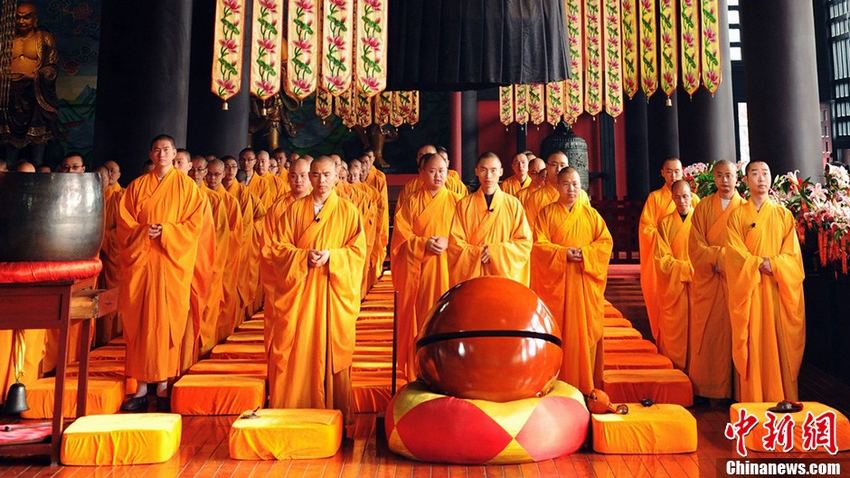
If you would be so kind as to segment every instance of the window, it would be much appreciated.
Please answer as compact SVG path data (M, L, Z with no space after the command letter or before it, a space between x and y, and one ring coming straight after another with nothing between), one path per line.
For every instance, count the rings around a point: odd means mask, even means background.
M742 61L741 44L740 15L739 0L728 0L728 7L729 38L730 46L730 58L732 62Z
M850 139L850 16L850 0L826 0L826 10L829 36L828 37L830 54L832 66L832 95L833 99L831 109L833 135L837 138Z

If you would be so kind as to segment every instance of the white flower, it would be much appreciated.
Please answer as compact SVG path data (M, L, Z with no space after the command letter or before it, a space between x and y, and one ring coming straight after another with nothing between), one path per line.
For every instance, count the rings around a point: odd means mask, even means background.
M823 204L827 202L827 191L820 183L816 183L810 189L810 197L815 205L819 205Z

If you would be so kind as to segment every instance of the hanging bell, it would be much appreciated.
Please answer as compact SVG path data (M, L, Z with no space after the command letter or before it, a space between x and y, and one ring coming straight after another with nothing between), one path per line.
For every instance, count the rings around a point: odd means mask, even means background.
M26 390L24 384L19 382L15 382L10 387L8 391L3 409L3 415L16 415L29 409L26 399Z

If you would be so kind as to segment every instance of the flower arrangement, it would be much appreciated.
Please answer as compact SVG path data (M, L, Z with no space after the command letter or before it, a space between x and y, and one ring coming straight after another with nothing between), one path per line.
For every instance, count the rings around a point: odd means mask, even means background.
M796 230L801 243L805 243L807 230L817 235L819 261L822 267L829 265L839 267L844 275L848 273L847 257L850 252L850 175L845 167L828 165L825 170L823 183L814 182L809 178L800 178L797 171L786 173L775 177L770 193L771 198L782 204L791 211L796 220ZM690 183L691 187L701 198L716 192L712 172L715 164L696 163L684 168L684 179ZM744 197L749 197L748 189L743 180L746 163L738 163L738 192Z

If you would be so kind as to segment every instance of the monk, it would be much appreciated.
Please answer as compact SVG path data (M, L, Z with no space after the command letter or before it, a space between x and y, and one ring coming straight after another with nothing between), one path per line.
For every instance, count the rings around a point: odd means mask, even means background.
M406 199L417 191L422 187L422 181L419 175L407 181L404 185L397 198L397 204L402 204L406 202ZM429 154L437 154L437 150L435 146L431 144L425 144L418 149L416 153L417 171L421 166L421 161L423 157Z
M658 334L656 341L660 353L670 358L676 368L685 370L688 352L688 329L692 288L693 269L688 256L688 242L692 220L691 190L687 181L677 180L671 186L671 193L676 209L673 213L662 218L659 223L654 257L657 274L659 299Z
M560 170L569 166L567 154L561 151L554 151L547 156L546 163L546 181L540 188L529 195L524 206L528 220L531 225L535 224L538 213L545 207L555 202L559 199L560 195L558 185L558 174ZM579 192L579 202L589 202L586 192L583 190Z
M604 296L609 262L613 247L613 240L604 221L597 211L586 202L579 201L582 188L579 173L569 166L558 173L559 200L543 208L536 223L537 239L532 250L532 272L531 287L542 299L560 325L564 347L564 357L559 378L573 385L586 394L602 384Z
M239 155L239 165L246 177L244 183L249 191L255 196L266 211L270 210L276 198L277 192L274 186L265 178L255 173L255 167L257 160L255 152L250 148L244 148ZM247 267L249 268L252 281L251 288L254 299L249 312L251 314L263 306L263 292L260 283L259 261L262 239L263 225L262 221L255 221L254 239L251 247L248 247Z
M750 199L734 211L728 220L725 263L732 337L732 355L739 383L737 400L748 402L776 402L782 400L798 400L797 381L805 344L805 310L803 292L804 272L800 247L795 228L795 219L788 209L768 197L772 181L769 166L764 161L752 161L747 164L745 178L750 190Z
M713 399L727 399L732 397L732 347L725 265L728 220L732 213L742 205L744 201L736 190L737 166L730 161L722 160L715 163L712 171L717 192L701 201L694 209L688 245L688 253L694 272L691 284L691 294L688 355L688 374L693 384L695 396Z
M270 168L271 164L271 159L269 153L264 150L260 150L256 155L257 160L254 169L256 174L267 181L271 190L273 190L273 196L275 200L284 195L288 192L288 186L286 180L273 173Z
M309 175L310 161L300 160L292 164L288 172L289 193L279 199L264 217L263 246L261 250L261 263L264 293L264 317L266 325L264 333L267 350L269 345L270 325L275 323L274 309L274 299L280 294L275 288L280 284L276 279L271 253L273 247L269 241L281 233L281 219L285 211L296 201L309 195L311 191Z
M382 225L380 221L380 207L381 197L379 192L373 187L363 181L368 161L364 154L358 159L352 160L349 166L349 179L353 187L359 190L364 199L361 205L361 213L363 217L367 248L367 258L377 257L377 241ZM378 264L367 259L366 271L363 276L361 287L361 293L364 297L376 280Z
M350 406L351 394L350 368L354 350L355 324L360 307L359 287L365 263L365 238L359 213L353 204L339 198L334 189L337 176L333 160L326 156L321 156L312 162L310 168L311 194L294 202L281 217L280 231L267 241L279 292L274 301L274 315L268 351L269 407L274 408L332 408L341 410L347 423L351 420Z
M458 172L453 169L448 169L446 178L445 187L449 190L462 197L466 196L468 193L468 189L462 181ZM443 157L448 167L450 164L448 152L444 147L438 146L436 149L438 154Z
M450 286L476 277L490 275L506 277L529 286L529 256L532 245L532 234L521 205L517 199L499 190L498 181L502 174L501 160L493 152L481 154L476 165L476 173L481 186L475 193L465 197L458 202L451 226L447 253L450 266Z
M155 384L160 408L167 408L167 380L179 373L179 355L188 317L190 288L198 249L199 236L205 219L206 200L191 179L172 168L177 151L172 137L160 134L151 141L150 159L155 163L155 170L133 181L121 199L118 212L117 235L121 250L120 262L122 270L119 304L127 344L126 375L138 381L137 393L121 404L124 411L138 411L146 408L147 383Z
M661 169L661 175L666 183L662 187L650 193L646 200L639 222L640 281L652 335L657 339L658 335L658 321L660 306L657 274L654 258L658 224L663 217L673 213L677 207L673 202L670 188L673 182L682 179L683 171L679 158L670 157L665 160ZM694 207L700 200L695 193L690 196Z
M389 208L387 182L385 174L374 167L375 156L373 152L365 156L366 161L363 164L364 171L361 180L378 191L379 197L377 215L379 227L372 256L368 259L369 263L373 265L370 269L374 275L374 280L377 280L383 273L383 265L387 252L387 247L389 240Z
M453 215L460 197L444 187L447 169L444 159L437 154L429 153L422 158L419 176L422 187L407 199L406 203L397 205L391 248L392 279L395 290L399 291L398 328L398 347L399 367L411 381L415 378L415 351L414 342L427 317L427 313L436 301L449 287L448 237Z
M28 161L20 161L16 166L15 172L35 173L36 169L34 165Z
M225 167L225 173L222 181L222 185L228 193L235 197L239 203L243 221L242 228L243 234L240 248L237 292L239 297L239 308L242 312L237 319L237 326L241 322L241 318L249 317L255 312L254 305L255 285L259 270L250 266L250 259L254 253L253 247L256 242L258 223L262 224L266 210L257 197L249 191L247 187L237 181L237 175L239 168L237 160L232 156L224 156L222 160Z
M179 171L183 173L188 175L189 171L192 167L192 161L191 154L188 150L178 147L174 162L174 167Z
M513 175L502 182L500 187L504 192L513 196L517 197L520 190L528 188L531 184L532 180L528 173L529 158L523 153L516 154L512 161L512 167Z
M269 171L272 175L277 176L281 175L280 174L280 166L278 161L275 157L271 157L269 160Z
M107 178L104 194L104 235L100 253L102 268L100 278L100 288L111 289L119 286L119 257L120 253L116 235L118 205L125 190L117 182L120 177L120 167L113 161L106 161L101 168L105 169ZM121 334L121 324L116 314L110 314L97 320L96 325L97 331L95 335L97 345L103 345L113 338Z

